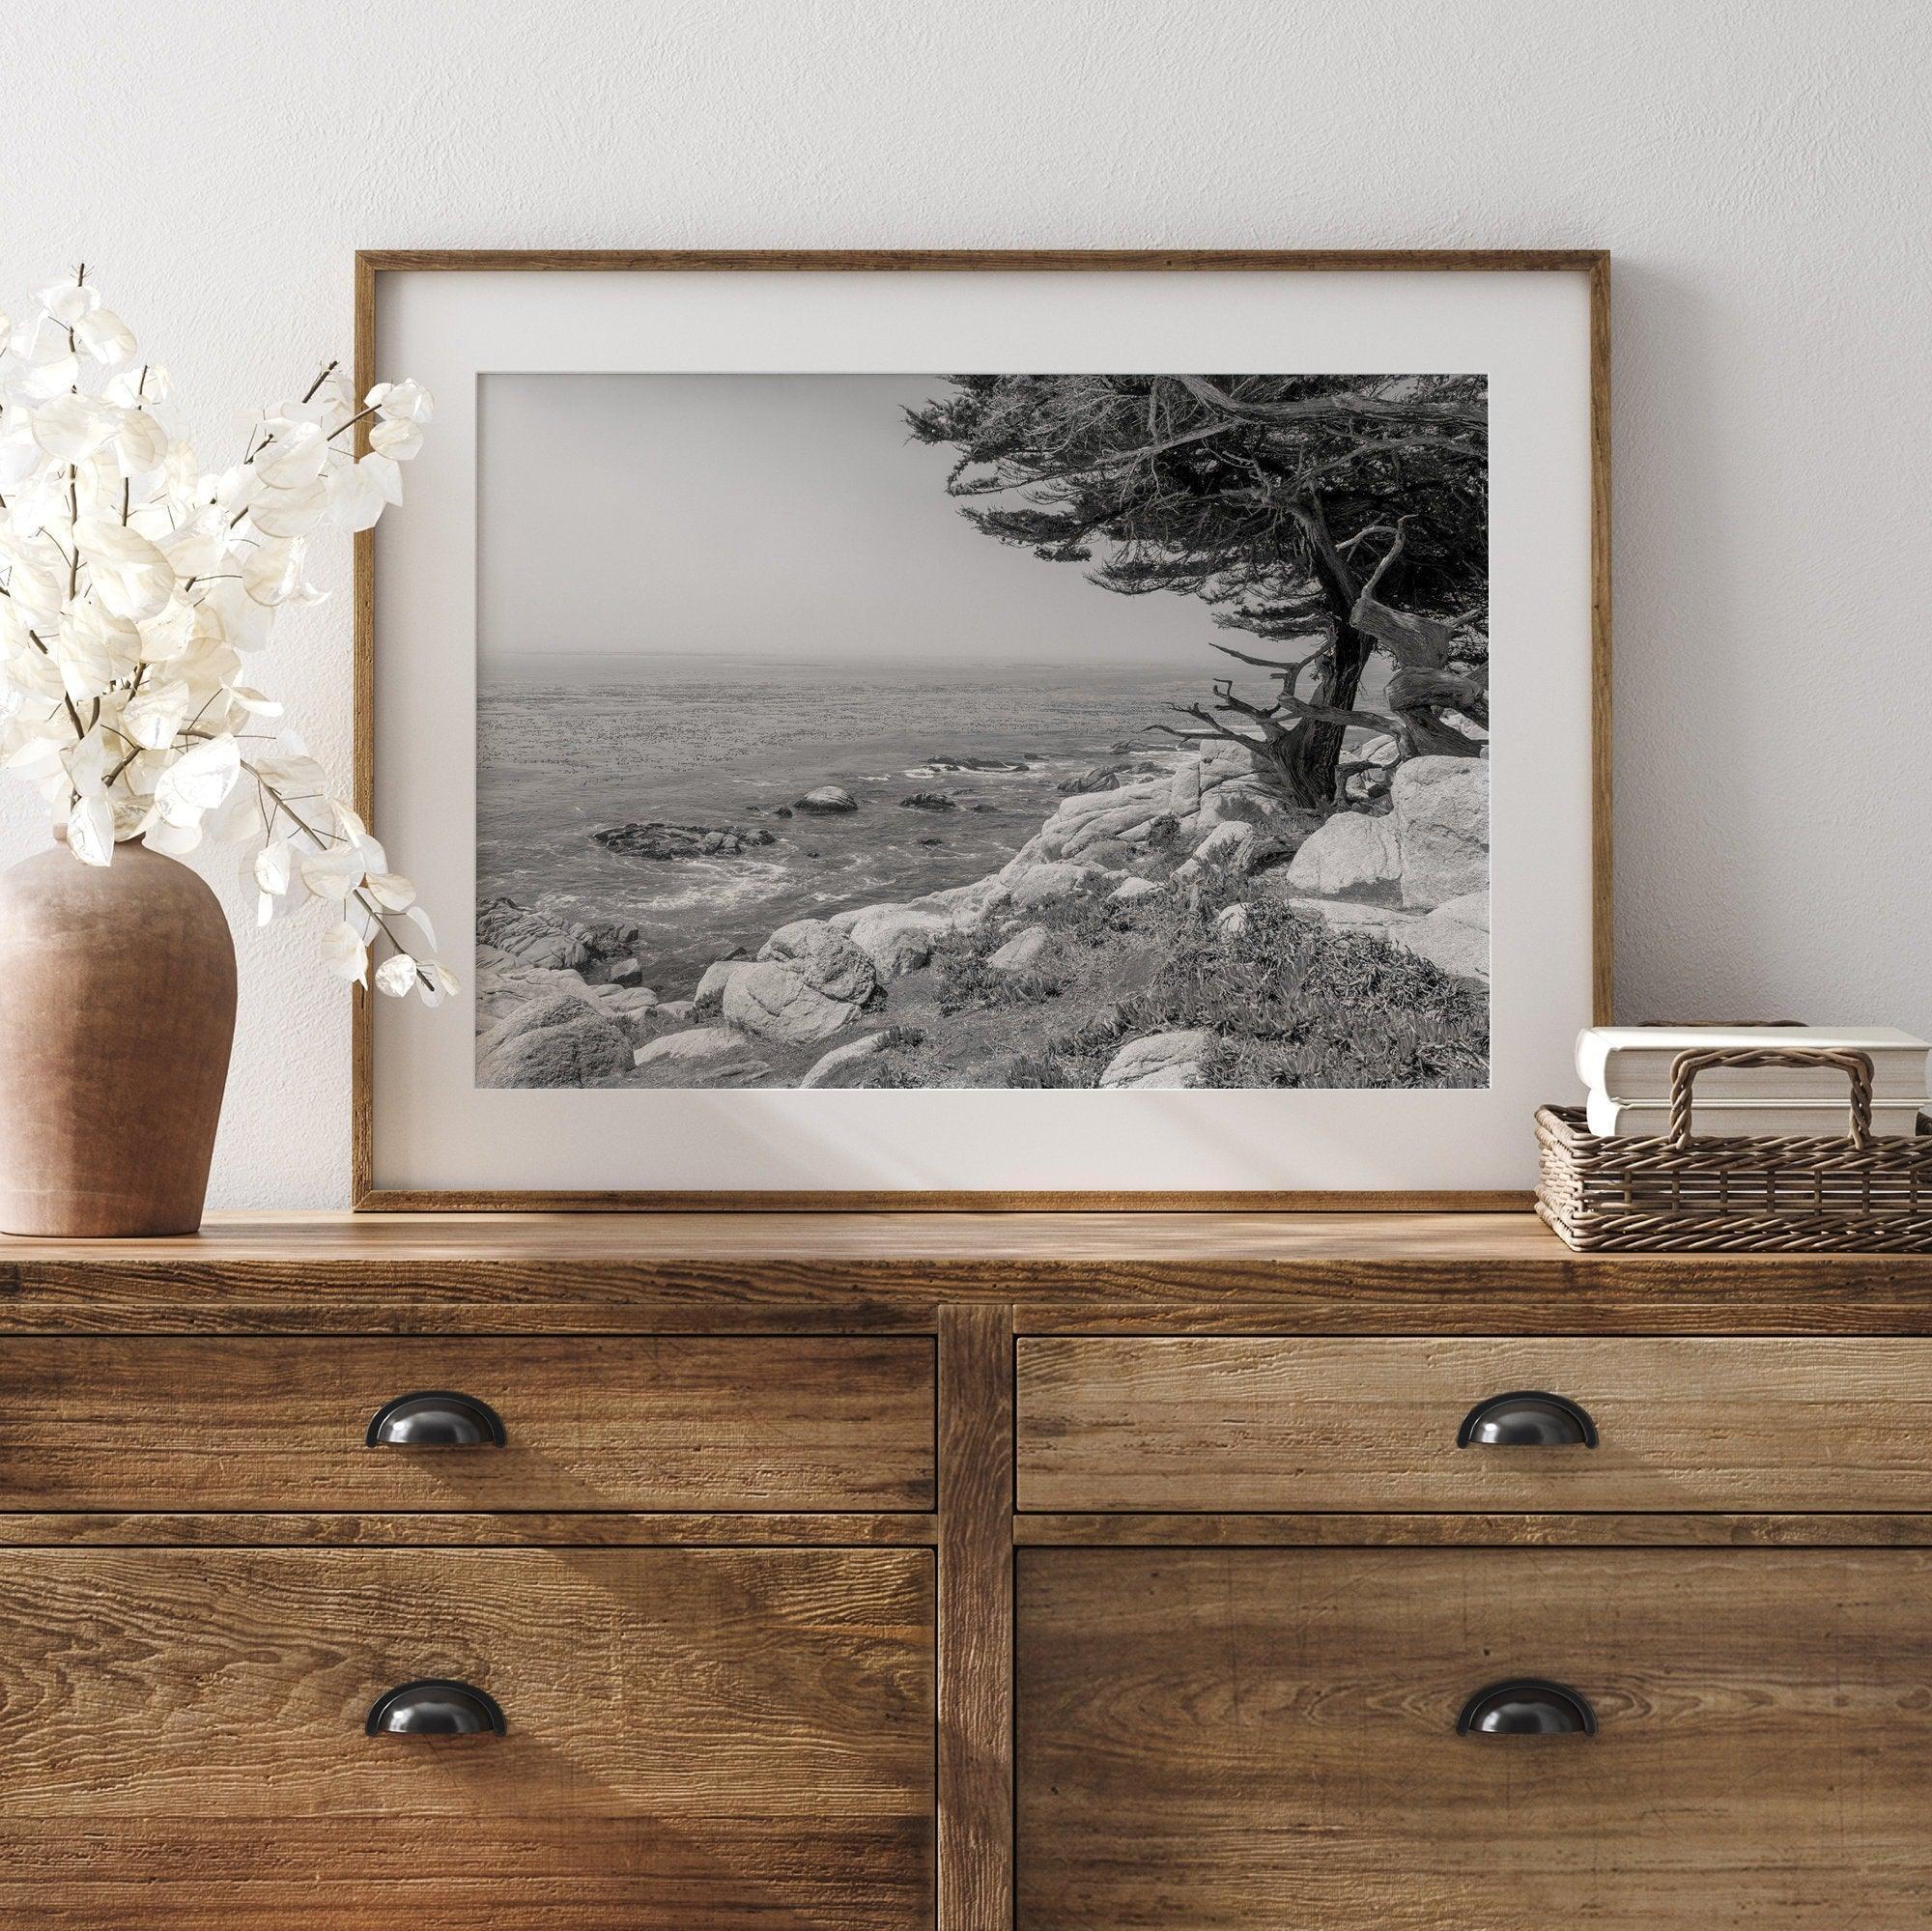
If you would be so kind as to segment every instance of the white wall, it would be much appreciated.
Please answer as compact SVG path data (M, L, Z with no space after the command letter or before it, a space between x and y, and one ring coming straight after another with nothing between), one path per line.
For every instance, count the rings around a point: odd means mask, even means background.
M1841 1017L1932 1029L1925 864L1932 709L1932 380L1925 166L1932 14L1918 0L74 0L0 18L0 308L83 257L153 355L171 365L194 430L213 449L236 407L283 393L324 355L350 349L352 251L358 245L1607 245L1615 255L1617 961L1623 1017ZM307 931L253 934L231 878L217 876L239 926L243 1008L213 1204L331 1207L348 1198L347 1002L315 973ZM346 771L349 695L346 554L332 571L345 595L281 639L264 675L316 749ZM10 794L0 809L0 862L40 844L39 803Z

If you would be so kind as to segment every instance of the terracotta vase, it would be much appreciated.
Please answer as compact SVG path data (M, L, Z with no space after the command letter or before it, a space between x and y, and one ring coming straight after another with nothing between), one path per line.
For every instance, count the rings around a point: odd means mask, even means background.
M10 1234L88 1237L192 1233L199 1225L228 1065L237 1006L234 945L218 899L193 870L134 841L120 845L106 868L81 864L60 845L0 872L0 1230Z

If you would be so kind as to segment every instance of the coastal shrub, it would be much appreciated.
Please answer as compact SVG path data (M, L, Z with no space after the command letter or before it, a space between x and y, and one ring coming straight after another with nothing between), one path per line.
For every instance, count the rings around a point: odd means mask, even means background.
M1010 1008L1063 996L1071 1009L1066 1022L1003 1064L1006 1084L1031 1088L1092 1088L1122 1043L1150 1033L1200 1028L1215 1036L1203 1074L1217 1087L1454 1087L1480 1084L1488 1075L1488 1005L1483 991L1372 935L1335 930L1321 920L1268 900L1244 898L1241 880L1208 880L1186 897L1143 901L1130 922L1115 907L1080 901L1043 909L1039 921L1053 927L1062 964L1051 974L992 972L983 963L998 940L979 936L951 940L940 956L941 1010ZM1080 1010L1098 985L1076 982L1067 962L1083 947L1118 958L1123 945L1139 957L1133 991ZM1250 913L1244 930L1227 933L1212 924L1215 912L1237 901Z
M1484 1084L1488 1076L1488 1001L1484 991L1373 935L1335 930L1320 919L1266 900L1249 900L1246 929L1231 935L1211 925L1216 896L1233 903L1236 893L1203 895L1203 919L1175 917L1163 959L1150 985L1133 1001L1141 1032L1203 1027L1217 1036L1203 1072L1212 1085L1270 1087L1461 1087Z
M1063 975L1049 963L1009 972L991 967L987 961L1003 941L1001 935L985 933L943 936L934 948L931 963L939 1011L949 1015L969 1008L1037 1004L1058 996L1065 984Z

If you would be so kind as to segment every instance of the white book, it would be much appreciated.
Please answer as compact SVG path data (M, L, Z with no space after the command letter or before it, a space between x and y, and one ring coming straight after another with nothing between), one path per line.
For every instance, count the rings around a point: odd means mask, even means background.
M1797 1101L1706 1103L1695 1099L1691 1111L1692 1137L1736 1136L1848 1136L1849 1105ZM1668 1131L1670 1107L1663 1101L1621 1101L1593 1090L1586 1106L1589 1132L1603 1137L1662 1137ZM1925 1102L1875 1103L1872 1110L1872 1133L1884 1138L1916 1136L1918 1118Z
M1671 1063L1683 1051L1706 1048L1765 1048L1782 1046L1859 1051L1872 1059L1874 1099L1885 1102L1925 1104L1928 1042L1896 1029L1807 1027L1610 1027L1586 1028L1577 1037L1576 1068L1586 1087L1619 1100L1667 1100ZM1829 1101L1848 1093L1846 1075L1831 1067L1717 1068L1699 1074L1693 1091L1698 1101Z

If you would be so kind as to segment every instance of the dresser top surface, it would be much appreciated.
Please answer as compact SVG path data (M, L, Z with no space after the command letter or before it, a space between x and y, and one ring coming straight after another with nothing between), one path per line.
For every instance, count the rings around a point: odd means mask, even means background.
M48 1262L203 1265L270 1261L318 1264L532 1261L601 1263L795 1259L917 1263L1259 1260L1425 1260L1471 1262L1578 1260L1533 1214L1524 1212L604 1212L356 1213L317 1211L290 1213L214 1212L195 1236L85 1241L0 1235L0 1265Z
M193 1237L88 1241L0 1237L0 1332L699 1332L724 1327L927 1329L947 1304L1010 1304L1022 1328L1423 1333L1694 1332L1932 1333L1932 1257L1889 1255L1577 1255L1527 1212L1097 1212L217 1214Z

